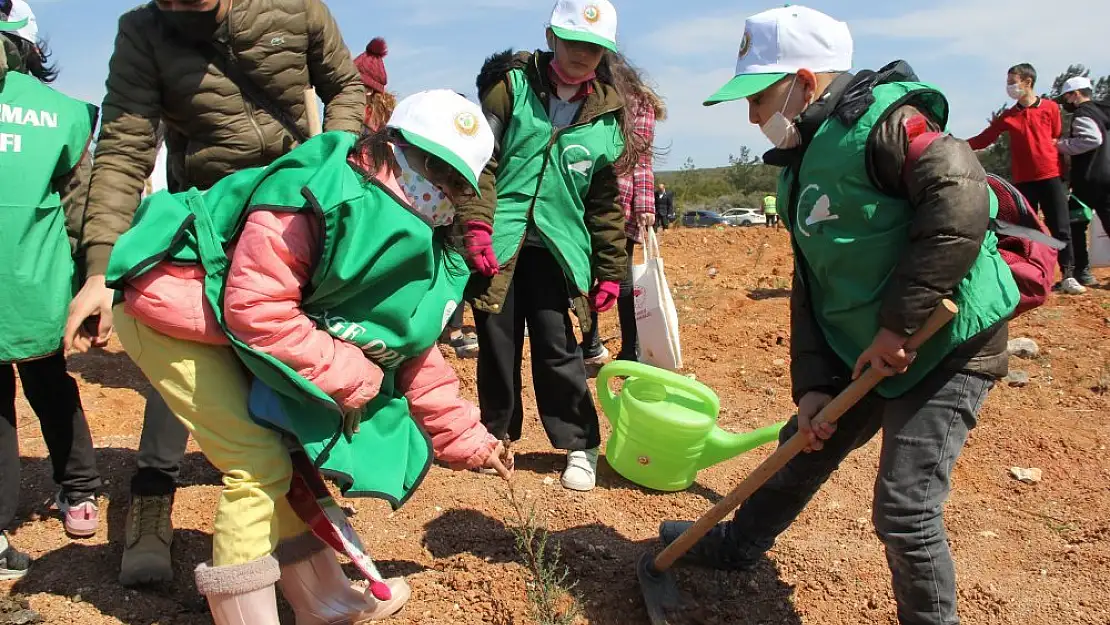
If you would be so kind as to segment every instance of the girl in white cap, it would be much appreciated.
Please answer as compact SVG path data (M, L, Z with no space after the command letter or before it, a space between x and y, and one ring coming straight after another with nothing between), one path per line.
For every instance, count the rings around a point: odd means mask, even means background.
M460 220L468 230L468 255L477 272L469 286L479 338L478 389L483 421L494 435L520 439L523 421L521 359L527 323L535 390L541 420L554 447L569 451L561 483L568 489L587 491L594 487L600 437L597 413L586 383L586 368L567 312L569 300L584 331L591 329L591 309L604 313L616 303L626 271L625 218L618 196L617 170L630 170L640 157L636 149L626 149L626 138L633 135L634 119L623 114L625 104L611 81L605 52L616 50L617 13L608 0L561 0L555 4L546 38L552 52L501 53L486 60L477 81L483 107L497 138L498 150L480 177L481 196L459 207Z
M487 467L508 478L512 464L501 443L480 425L477 408L459 397L457 379L433 345L458 303L470 271L444 232L453 219L453 205L476 194L478 176L493 150L493 136L478 106L451 91L429 91L402 100L385 128L360 137L340 132L321 135L265 168L235 173L205 193L157 194L144 203L131 230L117 242L107 280L124 291L124 303L117 306L117 330L125 347L225 478L217 511L212 560L195 571L198 588L208 599L217 625L278 625L275 582L293 607L299 625L361 622L389 617L403 606L410 592L403 579L386 580L389 598L382 601L352 589L333 552L314 536L286 501L292 470L287 444L304 451L320 471L339 482L344 494L380 497L399 507L411 495L429 469L432 453L455 469Z

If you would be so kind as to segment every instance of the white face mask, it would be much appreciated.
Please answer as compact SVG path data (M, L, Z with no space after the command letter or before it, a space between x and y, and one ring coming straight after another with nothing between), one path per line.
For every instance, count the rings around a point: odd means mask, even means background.
M453 204L446 194L411 167L400 147L394 146L394 153L401 172L399 181L400 185L417 212L429 219L435 227L451 224L454 220L455 210Z
M790 149L798 147L801 143L802 139L795 123L786 117L783 112L788 104L797 80L796 75L783 105L783 111L775 112L770 119L761 126L761 130L776 148L783 149Z
M1006 90L1008 95L1011 99L1018 100L1025 94L1020 84L1014 84L1008 84Z

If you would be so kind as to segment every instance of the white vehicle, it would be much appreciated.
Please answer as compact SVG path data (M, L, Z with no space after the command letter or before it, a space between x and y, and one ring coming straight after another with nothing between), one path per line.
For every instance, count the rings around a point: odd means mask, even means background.
M745 208L735 208L722 211L721 215L728 224L734 226L743 226L766 225L766 217L759 209Z

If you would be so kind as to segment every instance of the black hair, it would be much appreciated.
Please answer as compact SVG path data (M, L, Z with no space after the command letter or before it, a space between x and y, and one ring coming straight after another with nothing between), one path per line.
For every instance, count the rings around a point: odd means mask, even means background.
M1037 78L1037 73L1034 67L1028 63L1022 63L1014 66L1008 70L1008 74L1012 74L1017 76L1022 79L1029 79L1032 86L1035 86Z
M21 61L21 67L11 69L29 74L44 83L51 83L55 81L59 73L56 64L48 63L51 54L45 41L40 41L35 44L8 33L2 34L6 39L5 45L11 44Z

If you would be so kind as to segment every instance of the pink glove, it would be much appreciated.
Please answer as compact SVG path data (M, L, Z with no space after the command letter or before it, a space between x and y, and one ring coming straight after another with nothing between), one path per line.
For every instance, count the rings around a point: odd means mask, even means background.
M493 230L492 225L479 221L470 221L466 223L467 231L465 240L468 255L472 265L477 272L487 277L491 277L499 273L499 264L493 250L491 237Z
M592 308L597 312L601 313L609 310L616 304L619 294L620 286L618 282L614 281L601 281L595 286L590 295L590 300Z

